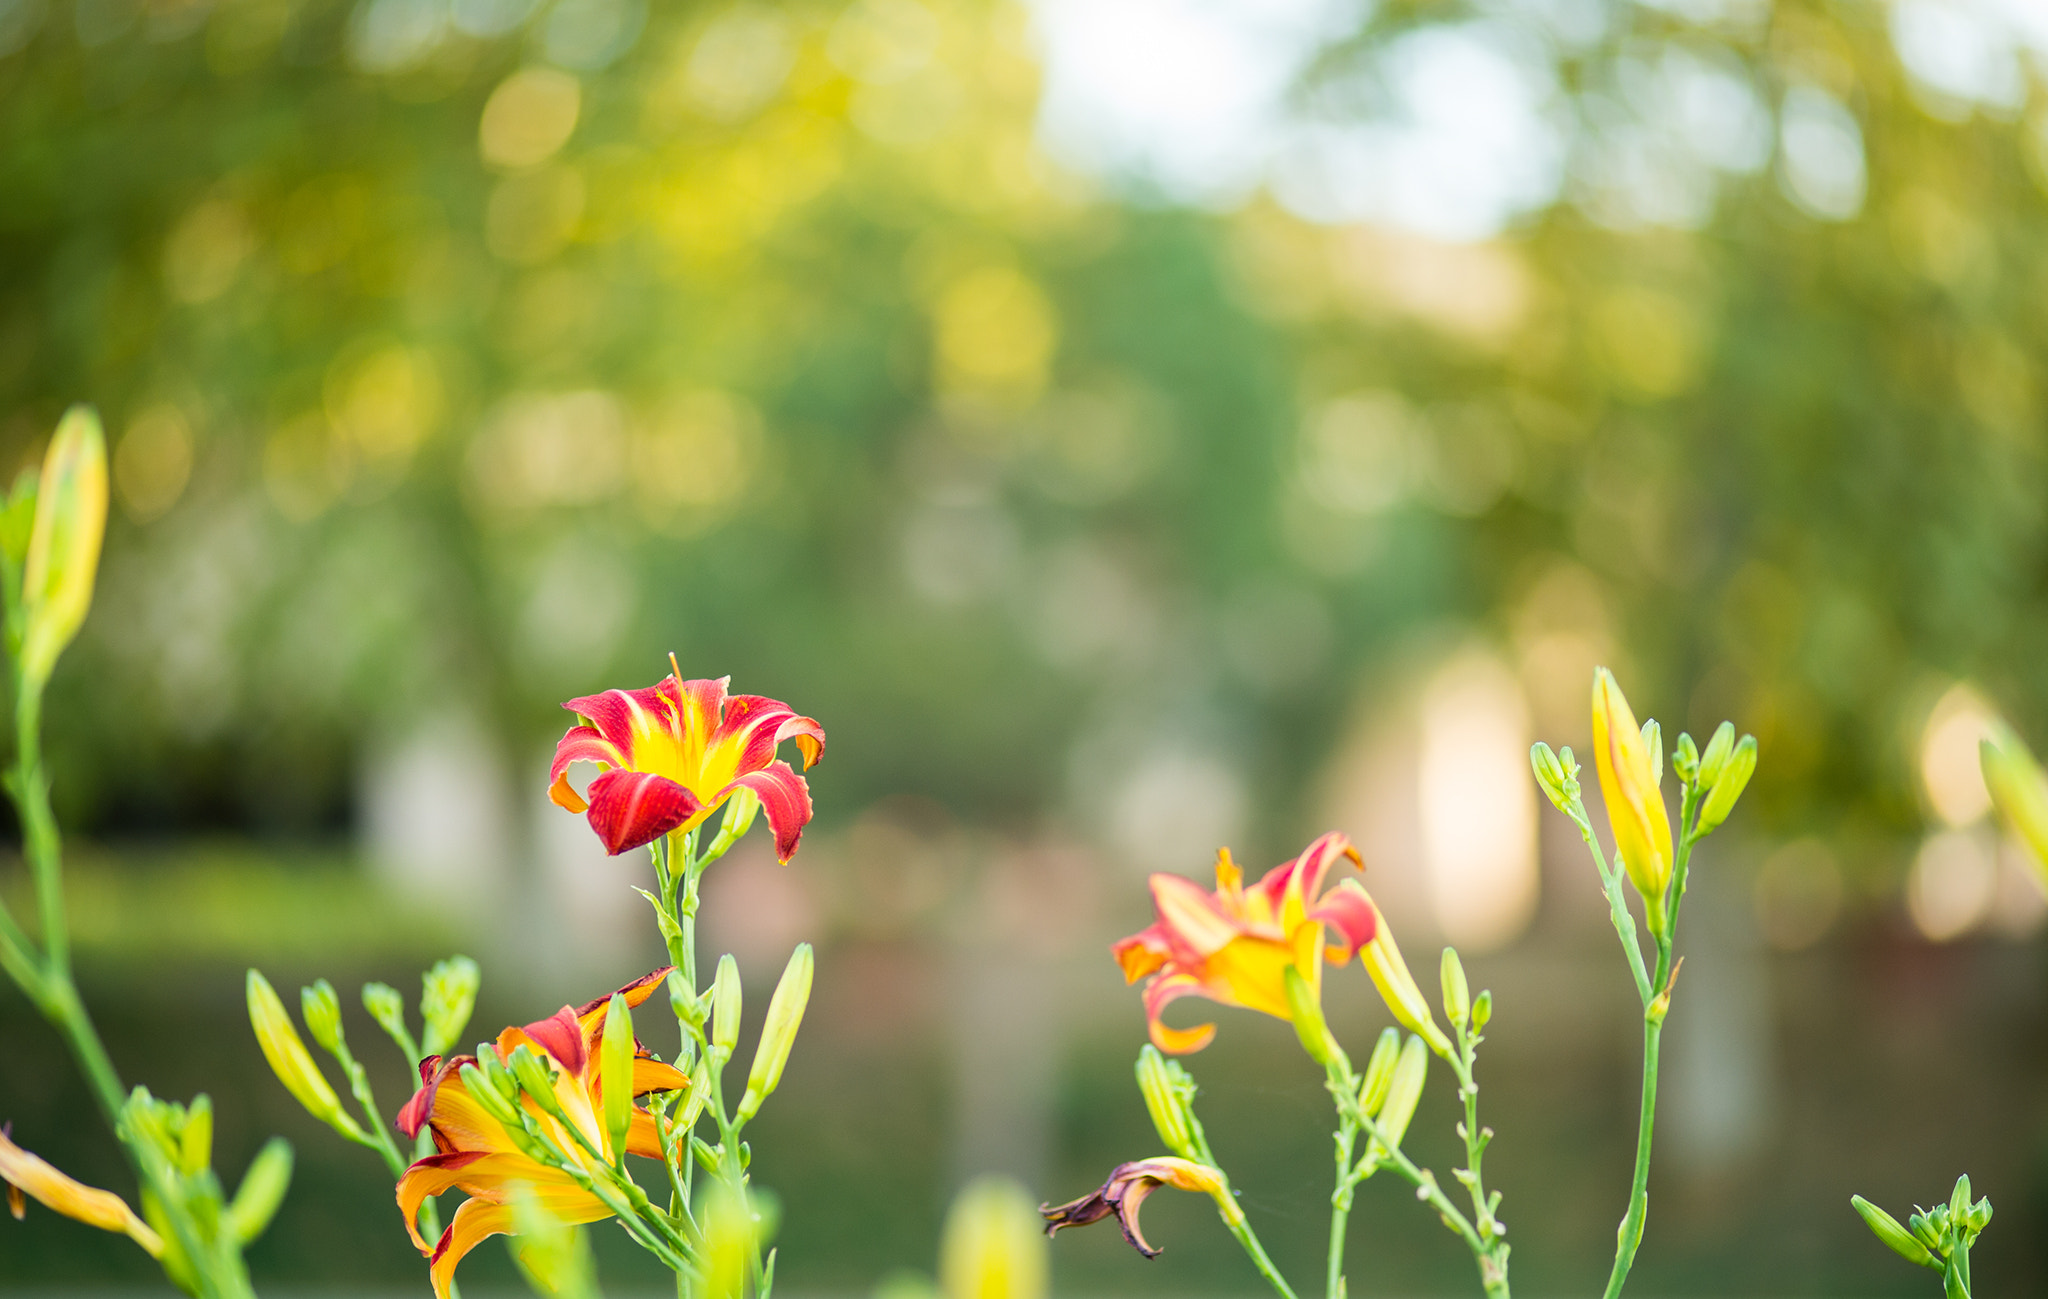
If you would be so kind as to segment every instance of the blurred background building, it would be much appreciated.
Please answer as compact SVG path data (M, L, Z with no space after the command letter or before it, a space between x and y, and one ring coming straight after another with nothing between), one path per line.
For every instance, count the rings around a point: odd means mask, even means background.
M795 940L820 940L819 994L756 1165L787 1206L781 1274L790 1289L862 1294L891 1267L928 1264L943 1203L967 1175L998 1168L1060 1201L1154 1145L1127 1070L1143 1025L1103 946L1147 921L1146 872L1204 874L1219 843L1264 867L1331 827L1351 833L1412 957L1454 940L1499 1000L1486 1078L1519 1280L1528 1294L1586 1292L1610 1256L1632 1147L1633 1019L1592 870L1526 775L1531 740L1585 745L1590 668L1613 665L1639 709L1700 737L1726 716L1761 740L1759 779L1696 871L1642 1290L1662 1294L1904 1294L1920 1280L1865 1239L1846 1197L1928 1201L1965 1168L2000 1207L1975 1266L1994 1294L2048 1286L2048 899L1988 816L1975 742L1994 712L2048 740L2048 11L2033 0L191 0L0 0L0 461L29 464L67 402L97 402L113 435L116 508L95 615L53 686L50 744L90 994L128 1077L217 1099L223 1167L285 1130L302 1158L286 1214L252 1257L273 1289L421 1285L378 1166L299 1116L240 1029L240 970L399 983L449 949L484 961L478 1035L616 985L659 960L634 858L613 861L543 794L560 699L683 669L788 700L831 732L803 855L779 869L758 845L712 875L706 925L765 989ZM1221 1150L1285 1265L1313 1268L1328 1190L1319 1087L1280 1023L1227 1012L1220 1042L1196 1060ZM1254 1293L1255 1280L1197 1206L1158 1199L1151 1265L1103 1230L1060 1239L1064 1293ZM80 1176L123 1182L50 1031L0 994L0 1117ZM1377 1294L1461 1291L1468 1261L1377 1180L1353 1226ZM147 1270L44 1214L29 1231L0 1222L0 1284L107 1286ZM1339 1030L1363 1037L1381 1016L1360 976L1332 989ZM1448 1161L1450 1112L1423 1109L1423 1154ZM630 1290L637 1260L606 1245L607 1277ZM376 1081L394 1107L408 1082L390 1059Z

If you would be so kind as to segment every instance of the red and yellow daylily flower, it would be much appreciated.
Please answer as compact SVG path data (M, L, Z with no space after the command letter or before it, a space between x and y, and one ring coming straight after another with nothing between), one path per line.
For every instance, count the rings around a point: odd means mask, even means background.
M1046 1235L1053 1236L1062 1228L1088 1225L1114 1215L1126 1241L1144 1257L1156 1257L1162 1250L1149 1244L1139 1227L1139 1210L1144 1200L1162 1185L1211 1195L1228 1220L1242 1215L1229 1194L1227 1183L1217 1169L1180 1157L1160 1156L1117 1165L1101 1188L1061 1206L1040 1205L1040 1213L1046 1220Z
M783 740L795 740L806 770L823 755L826 733L814 719L797 715L786 703L759 696L726 694L730 678L681 680L679 670L655 686L573 699L562 705L583 719L560 740L550 774L552 801L573 813L587 812L590 824L614 856L665 835L694 828L737 791L748 790L758 797L775 837L778 860L788 861L813 810L804 778L775 754ZM579 760L597 763L602 771L581 795L567 781L568 768Z
M415 1162L397 1184L397 1201L414 1244L431 1260L431 1277L437 1296L446 1299L457 1263L485 1237L513 1231L514 1199L522 1187L544 1211L565 1224L587 1223L611 1216L611 1210L565 1171L528 1156L468 1088L460 1069L478 1063L475 1055L449 1058L431 1057L421 1063L422 1086L400 1112L396 1123L409 1137L428 1127L438 1151ZM522 1044L548 1057L556 1074L554 1097L563 1115L608 1162L616 1158L604 1120L597 1048L610 999L609 995L526 1026L505 1028L491 1048L506 1062ZM520 1103L555 1146L595 1178L606 1174L575 1134L528 1095ZM672 1066L656 1060L637 1043L631 1078L634 1096L686 1088L689 1079ZM425 1198L459 1187L471 1197L458 1208L438 1242L430 1247L418 1233L417 1214ZM635 1106L626 1140L626 1152L660 1160L663 1155L653 1115ZM665 966L617 991L630 1006L637 1006L661 986L671 969Z
M1322 894L1323 877L1341 858L1360 863L1359 854L1343 834L1329 833L1316 840L1295 860L1273 869L1249 889L1226 848L1218 852L1216 892L1210 893L1182 876L1161 873L1149 879L1158 919L1152 926L1115 944L1112 950L1130 983L1151 976L1143 992L1151 1041L1162 1051L1178 1054L1200 1050L1214 1038L1214 1024L1184 1030L1167 1027L1159 1017L1166 1005L1191 994L1291 1020L1284 971L1293 967L1318 997L1324 958L1341 965L1376 933L1376 911L1357 881L1346 880Z
M10 1213L18 1220L26 1215L24 1193L56 1212L107 1231L126 1234L154 1258L163 1253L163 1241L117 1193L82 1184L11 1141L11 1126L0 1124L0 1183L5 1183Z

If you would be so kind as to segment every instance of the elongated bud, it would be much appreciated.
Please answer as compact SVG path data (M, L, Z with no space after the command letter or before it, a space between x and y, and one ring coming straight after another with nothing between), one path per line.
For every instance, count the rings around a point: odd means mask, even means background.
M1700 758L1697 776L1699 788L1710 790L1718 781L1734 748L1736 736L1732 723L1724 720L1716 729Z
M681 970L672 970L666 981L671 1007L680 1022L689 1028L702 1030L704 1015L702 1004L692 990L685 986Z
M463 1064L457 1072L465 1090L485 1112L502 1125L509 1127L521 1127L513 1102L509 1102L495 1082L480 1064ZM486 1052L493 1057L494 1052Z
M703 1284L699 1293L706 1299L744 1299L748 1271L757 1254L756 1223L743 1195L720 1180L711 1187L699 1215L703 1236Z
M1468 1024L1471 1012L1469 985L1459 957L1454 948L1446 946L1442 952L1440 976L1447 1019L1455 1026L1462 1029Z
M543 1058L523 1043L514 1050L508 1064L522 1091L551 1113L560 1106L556 1096L553 1070Z
M1598 776L1616 848L1629 877L1644 900L1650 929L1661 935L1668 920L1664 903L1672 867L1673 847L1668 814L1659 787L1661 754L1655 764L1645 735L1611 673L1599 667L1594 678L1592 720Z
M1981 1233L1988 1225L1994 1211L1987 1196L1979 1199L1971 1209L1969 1217L1969 1228L1974 1233Z
M492 1045L484 1043L478 1045L476 1055L485 1081L503 1102L513 1124L523 1127L514 1111L520 1106L523 1092L517 1078Z
M1689 733L1681 732L1674 749L1672 764L1674 773L1682 783L1690 784L1696 779L1699 765L1699 755L1696 745Z
M634 1110L632 1080L636 1045L629 1008L621 994L614 993L607 1008L601 1037L599 1065L604 1124L611 1141L610 1150L623 1156Z
M743 787L732 794L727 800L719 832L706 853L706 859L714 859L721 856L748 832L762 807L759 797L751 790Z
M1885 1210L1859 1195L1852 1195L1852 1205L1878 1239L1902 1257L1919 1265L1939 1270L1941 1265L1921 1242Z
M1664 765L1664 756L1661 729L1655 718L1644 721L1641 731L1643 742L1650 756L1652 782L1660 786Z
M268 1063L279 1079L308 1112L352 1139L366 1139L360 1128L342 1108L335 1091L319 1071L273 988L253 967L247 973L246 996L252 1027Z
M331 984L323 978L302 989L301 998L302 1013L309 1032L315 1041L331 1054L338 1054L343 1040L343 1035L338 998Z
M1567 790L1567 776L1558 756L1547 743L1539 741L1532 746L1530 753L1532 770L1539 786L1555 807L1567 814L1571 812L1571 797Z
M1448 1059L1453 1051L1450 1041L1434 1022L1430 1007L1406 966L1391 928L1374 903L1375 937L1360 950L1360 959L1373 983L1396 1020L1411 1031L1420 1034L1436 1052Z
M1972 1191L1970 1177L1965 1173L1959 1177L1954 1186L1949 1204L1950 1221L1959 1224L1967 1220L1972 1206Z
M39 472L25 467L17 476L0 512L0 552L13 571L18 573L24 564L34 525Z
M777 1088L805 1013L813 982L814 956L810 943L800 943L794 951L772 995L745 1090L736 1114L742 1122L750 1119Z
M1039 1213L1021 1187L1005 1179L986 1176L963 1189L948 1214L940 1250L940 1280L943 1299L1042 1299L1049 1291L1048 1249Z
M1283 981L1292 1024L1303 1047L1318 1064L1327 1066L1344 1055L1328 1027L1316 994L1297 968L1290 965L1283 972Z
M1156 1131L1169 1150L1184 1158L1193 1158L1193 1134L1188 1111L1186 1075L1177 1064L1169 1062L1157 1049L1148 1043L1140 1051L1135 1068L1137 1082Z
M2037 871L2048 877L2048 782L2031 752L2017 734L2000 724L1980 745L1980 762L1985 783L1998 810L2014 833L2029 847Z
M1368 1147L1366 1162L1374 1167L1389 1158L1392 1150L1400 1146L1420 1099L1428 1069L1428 1052L1419 1036L1410 1036L1402 1048L1393 1070L1386 1098L1377 1116L1378 1125L1392 1145L1383 1145L1376 1137Z
M24 563L22 598L25 625L20 664L24 678L40 687L83 622L91 602L107 515L108 487L105 442L98 416L89 406L73 406L62 419L45 457L36 497L36 512Z
M1474 1001L1472 1009L1472 1032L1481 1032L1490 1021L1492 1010L1492 999L1490 989L1482 991Z
M182 1125L178 1133L177 1160L181 1171L190 1176L196 1176L210 1167L213 1130L213 1111L209 1095L198 1094L184 1109Z
M729 1059L736 1046L742 1011L742 993L739 973L735 959L727 953L719 961L714 979L712 1003L712 1046L722 1052L724 1058Z
M1914 1237L1931 1250L1940 1246L1941 1242L1940 1234L1929 1215L1921 1212L1917 1212L1909 1216L1908 1223L1909 1228Z
M225 1225L236 1241L245 1246L257 1239L272 1221L288 1189L293 1169L293 1153L290 1144L281 1137L273 1137L264 1146L248 1167L226 1211Z
M1367 1115L1377 1115L1386 1100L1401 1047L1401 1033L1397 1028L1389 1027L1382 1031L1369 1058L1360 1089L1360 1107Z
M471 1016L480 983L480 970L474 960L458 955L440 960L423 975L421 1009L423 1021L422 1052L427 1055L443 1054L459 1039Z
M1722 823L1730 813L1749 782L1757 763L1757 745L1754 736L1744 735L1736 745L1699 813L1697 834L1704 835Z

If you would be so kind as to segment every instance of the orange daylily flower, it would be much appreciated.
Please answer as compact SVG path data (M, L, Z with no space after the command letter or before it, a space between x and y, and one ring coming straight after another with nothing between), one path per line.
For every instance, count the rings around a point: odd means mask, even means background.
M694 828L736 792L746 788L758 796L776 840L777 859L788 861L813 810L804 778L775 754L783 740L795 740L806 770L823 755L826 733L814 719L797 715L787 704L760 696L726 694L729 678L682 681L679 671L652 687L573 699L562 706L584 719L559 741L550 776L552 801L574 813L588 812L590 824L614 856L670 833ZM602 768L584 795L572 788L566 776L570 764L591 761Z
M82 1184L11 1141L11 1125L0 1125L0 1182L6 1185L10 1212L17 1220L25 1216L24 1192L56 1212L107 1231L125 1233L154 1258L162 1255L163 1241L116 1193Z
M1359 854L1344 835L1330 832L1316 840L1295 860L1273 869L1248 890L1227 849L1218 852L1216 892L1210 893L1177 874L1153 874L1150 883L1158 919L1154 925L1113 945L1112 951L1131 984L1150 975L1144 994L1151 1041L1162 1051L1179 1054L1201 1049L1214 1038L1214 1024L1183 1030L1164 1025L1159 1015L1170 1002L1192 994L1291 1020L1284 971L1294 967L1319 997L1323 958L1341 965L1376 933L1376 911L1358 882L1347 879L1318 897L1326 872L1343 857L1360 863Z
M1161 1156L1117 1165L1100 1189L1061 1206L1040 1205L1040 1213L1047 1221L1046 1235L1053 1236L1062 1228L1087 1225L1114 1215L1127 1242L1146 1258L1156 1257L1162 1250L1149 1244L1140 1230L1138 1212L1144 1200L1162 1185L1211 1195L1221 1204L1228 1203L1228 1189L1216 1169L1179 1157Z
M438 1299L446 1299L457 1263L485 1237L513 1231L515 1193L523 1186L552 1217L571 1225L610 1217L612 1211L565 1172L529 1157L469 1091L459 1070L478 1061L474 1055L449 1058L431 1057L421 1063L422 1086L397 1116L398 1125L409 1137L428 1127L438 1152L415 1161L397 1184L397 1201L414 1244L431 1260L431 1277ZM503 1062L522 1044L548 1056L557 1075L554 1094L563 1114L608 1161L616 1157L604 1121L597 1048L610 998L606 996L526 1026L505 1028L492 1047ZM419 1234L416 1217L425 1197L459 1187L471 1197L458 1208L438 1242L430 1248ZM686 1088L689 1079L672 1066L656 1060L637 1042L631 1082L635 1096ZM604 1175L581 1142L531 1097L520 1098L525 1110L562 1151L596 1177ZM626 1142L626 1152L658 1160L663 1157L654 1116L635 1106ZM662 985L672 967L663 967L618 990L629 1005L637 1006Z

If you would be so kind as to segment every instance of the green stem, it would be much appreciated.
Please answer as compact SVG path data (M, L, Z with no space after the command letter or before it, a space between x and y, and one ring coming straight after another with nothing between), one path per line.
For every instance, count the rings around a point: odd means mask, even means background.
M1336 1185L1333 1194L1326 1269L1326 1299L1338 1299L1345 1293L1344 1260L1349 1213L1353 1198L1353 1155L1358 1127L1340 1108L1340 1124L1336 1139ZM1345 1081L1349 1082L1348 1069Z
M1647 1208L1647 1181L1650 1166L1657 1086L1661 1021L1646 1016L1644 1032L1644 1069L1637 1150L1629 1204L1618 1232L1617 1253L1603 1299L1617 1299L1621 1294L1643 1233Z

